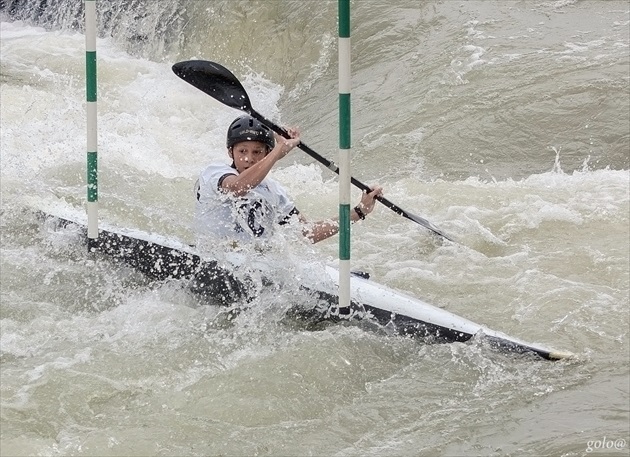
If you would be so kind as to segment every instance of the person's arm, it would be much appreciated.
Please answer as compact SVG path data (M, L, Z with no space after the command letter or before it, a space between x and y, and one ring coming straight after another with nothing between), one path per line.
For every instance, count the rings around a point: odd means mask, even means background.
M304 217L300 214L300 221L306 225L302 234L314 243L324 240L338 233L339 227L338 218L324 220L312 223L308 223ZM371 192L368 193L364 192L360 204L350 210L350 216L351 222L356 222L364 218L373 211L376 202L375 197L382 195L382 187L378 186L374 186Z
M276 142L274 148L261 160L239 174L226 176L221 183L220 186L223 191L231 193L236 196L243 196L251 189L257 186L269 173L277 161L284 157L295 147L300 143L299 131L296 129L288 129L291 139L286 139L276 134Z

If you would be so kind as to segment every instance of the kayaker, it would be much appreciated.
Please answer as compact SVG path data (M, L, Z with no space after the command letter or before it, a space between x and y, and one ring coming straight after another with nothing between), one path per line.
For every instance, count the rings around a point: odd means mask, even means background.
M316 222L308 222L295 206L284 187L276 180L268 176L274 165L300 143L300 134L297 128L288 129L290 140L275 134L266 126L253 117L247 115L236 118L227 129L227 152L232 161L231 166L224 163L213 163L202 172L195 186L196 202L195 226L199 232L230 240L248 240L270 237L276 226L290 222L295 215L302 224L302 233L315 244L338 233L338 217ZM351 210L351 221L356 222L364 218L373 211L376 197L382 195L382 186L373 186L371 192L363 192L360 203Z

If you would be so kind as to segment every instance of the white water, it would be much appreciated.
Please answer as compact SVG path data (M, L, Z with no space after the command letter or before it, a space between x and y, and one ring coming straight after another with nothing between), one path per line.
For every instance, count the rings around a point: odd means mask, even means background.
M462 243L440 245L411 223L382 208L353 230L353 265L382 282L509 335L576 353L578 360L554 363L494 354L480 343L428 346L412 340L384 336L345 326L309 332L281 319L283 309L301 296L262 294L255 307L227 326L217 317L219 310L201 304L177 283L149 284L128 269L86 257L72 232L54 233L23 209L26 204L82 210L85 201L84 36L73 32L53 32L17 22L2 22L1 108L2 276L0 319L1 455L587 455L588 443L609 439L620 446L598 455L628 455L629 175L618 155L606 165L606 150L628 146L628 125L583 124L597 141L598 164L588 161L589 151L547 139L549 147L520 160L501 150L529 152L527 142L499 122L493 134L507 142L487 150L496 172L455 178L467 157L478 163L478 152L459 149L444 156L441 178L429 180L444 140L430 135L431 126L402 130L392 125L376 125L358 135L355 177L385 185L388 199L431 220ZM131 57L109 38L99 40L99 148L101 219L114 226L136 228L191 242L192 184L204 163L224 157L224 130L236 114L174 77L167 62ZM250 72L243 80L257 110L283 123L297 118L305 132L305 142L332 160L335 156L320 132L334 130L333 120L316 123L319 108L313 97L335 96L327 71L311 71L296 87L312 84L313 95ZM336 182L330 173L295 152L275 172L310 219L336 213ZM451 114L439 119L439 105L427 117L457 131L489 132L488 114L464 100L453 102ZM464 85L493 96L484 84L475 86L475 68L488 64L492 51L462 47L464 71L454 58L434 75L461 75ZM594 80L608 68L599 38L612 35L600 31L584 48L566 44L567 56L583 56L582 78ZM357 126L377 113L383 118L410 117L414 107L373 99L373 113L358 112ZM335 239L314 247L284 245L289 257L335 259ZM525 105L531 94L521 90L529 76L516 70L513 89L500 90ZM467 39L483 39L480 25L454 15L447 20L466 31ZM565 112L563 106L544 104L545 116L560 133ZM616 62L627 66L627 42L616 38L606 52L626 46ZM572 149L571 163L581 154L584 166L565 168L563 150ZM611 87L598 89L604 106L619 94ZM555 3L557 22L576 5ZM556 54L538 64L552 66L561 55ZM567 94L584 86L569 79ZM629 20L627 10L619 13L618 23ZM627 112L619 111L615 117L625 123ZM512 112L519 119L533 112ZM465 123L456 123L468 111Z

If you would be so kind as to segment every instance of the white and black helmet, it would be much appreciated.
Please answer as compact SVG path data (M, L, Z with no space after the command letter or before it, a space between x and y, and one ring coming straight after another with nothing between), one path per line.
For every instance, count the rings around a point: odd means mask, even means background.
M258 141L263 143L271 150L275 145L275 141L273 133L269 128L256 119L248 115L244 115L234 120L228 128L227 137L227 147L231 148L237 143L244 141Z

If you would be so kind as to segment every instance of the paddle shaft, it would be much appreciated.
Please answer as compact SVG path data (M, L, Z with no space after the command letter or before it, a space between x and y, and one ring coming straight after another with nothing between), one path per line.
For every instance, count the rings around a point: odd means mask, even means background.
M428 221L416 215L412 215L387 199L381 196L377 196L376 200L398 214L406 218L422 225L448 240L453 241L452 239L438 230ZM301 141L297 146L327 168L337 174L339 174L339 169L337 165L319 154ZM247 111L251 116L257 119L277 133L285 138L289 139L290 136L287 130L277 125L250 107ZM351 183L358 188L366 192L371 192L371 188L355 178L351 176Z

